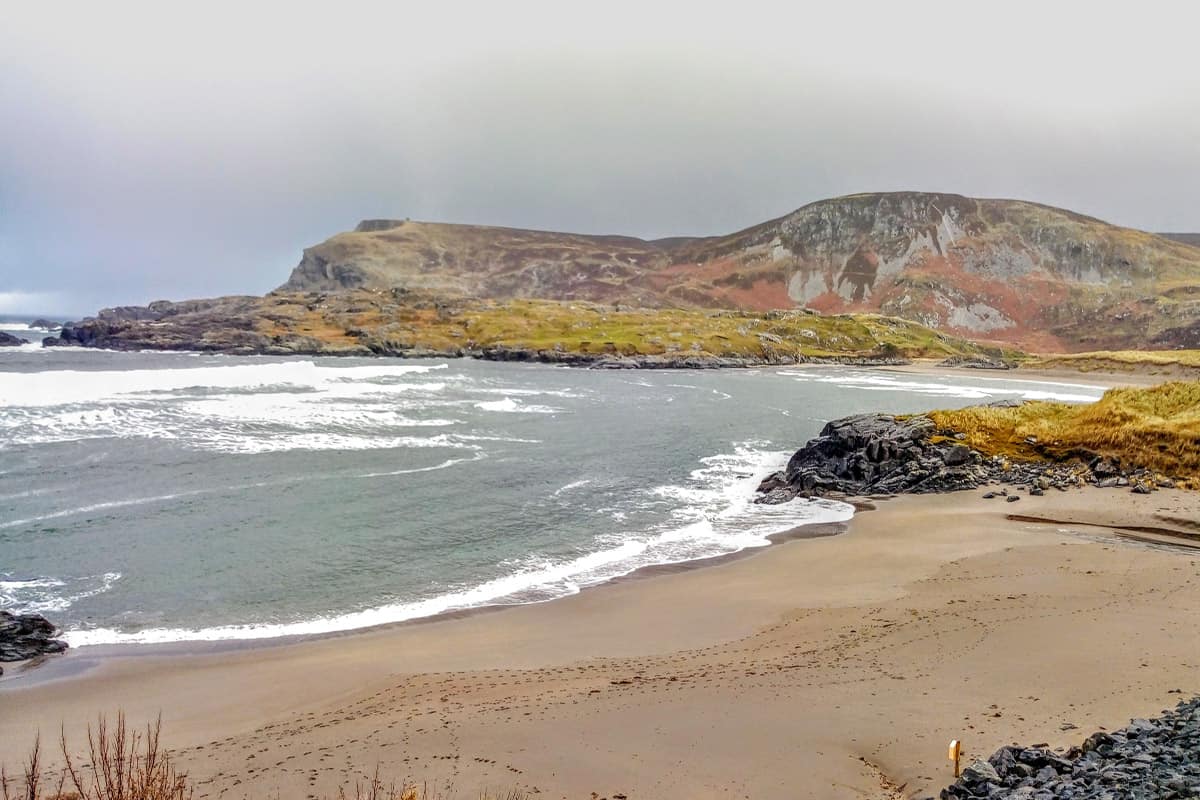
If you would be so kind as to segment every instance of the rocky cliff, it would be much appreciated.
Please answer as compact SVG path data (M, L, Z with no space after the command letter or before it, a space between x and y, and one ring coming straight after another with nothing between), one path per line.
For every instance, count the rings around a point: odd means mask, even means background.
M1113 225L1068 211L1021 201L976 199L950 194L902 192L853 195L813 203L779 218L727 236L654 240L393 220L371 220L307 250L283 291L403 288L490 298L532 297L626 303L648 307L687 307L761 310L801 306L825 312L876 312L905 318L957 335L1001 341L1044 352L1200 345L1200 249L1184 242Z

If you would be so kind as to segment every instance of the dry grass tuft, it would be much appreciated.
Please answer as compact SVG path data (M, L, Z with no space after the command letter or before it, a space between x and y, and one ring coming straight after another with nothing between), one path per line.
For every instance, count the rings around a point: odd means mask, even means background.
M177 772L167 752L160 745L161 721L148 725L144 734L129 728L123 714L118 714L116 724L110 727L106 718L101 716L95 729L88 725L87 763L81 763L68 747L65 731L60 736L62 767L54 777L49 776L42 767L40 738L36 741L19 779L12 778L0 766L0 797L4 800L187 800L193 795L185 774ZM46 792L47 778L51 779L54 789Z
M929 414L941 428L966 434L968 444L986 454L1033 460L1061 459L1092 454L1114 458L1127 468L1141 467L1192 481L1200 480L1200 381L1173 381L1149 388L1125 388L1108 390L1098 402L1082 406L1048 402L1032 402L1013 408L980 407L934 412Z
M148 726L144 733L130 729L123 714L119 713L113 726L101 715L95 728L88 725L86 763L71 753L64 730L60 736L62 767L52 772L44 767L40 736L36 740L18 776L10 776L0 764L0 800L192 800L193 788L186 774L177 770L168 751L160 745L161 719ZM352 789L339 788L338 800L454 800L455 795L437 792L426 786L383 782L377 770L369 783L356 783ZM480 794L478 800L529 800L521 790L512 789L498 794Z

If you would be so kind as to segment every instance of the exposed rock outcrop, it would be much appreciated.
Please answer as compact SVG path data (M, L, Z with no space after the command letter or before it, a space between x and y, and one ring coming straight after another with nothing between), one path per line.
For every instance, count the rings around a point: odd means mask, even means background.
M0 331L0 347L18 346L29 343L28 341L22 338Z
M939 492L975 488L992 479L994 471L981 455L954 440L936 437L936 425L926 416L897 417L883 414L863 414L829 422L818 436L793 455L784 472L767 478L759 489L766 493L765 502L780 502L796 495L815 496L835 493L849 495Z
M791 457L784 471L772 474L760 483L758 503L782 503L797 497L938 493L982 488L992 484L1012 486L1038 496L1051 489L1063 490L1088 485L1147 493L1176 485L1170 477L1098 456L1064 462L1017 462L998 456L986 456L963 443L964 435L939 428L931 418L921 414L904 417L873 413L833 420L813 439ZM1019 501L1020 495L1004 487L984 494L985 499L1004 498L1009 502Z
M1200 314L1200 247L1113 225L1069 211L1022 201L977 199L942 193L897 192L852 195L812 203L787 215L729 235L652 240L398 220L371 220L308 249L283 289L287 291L331 291L397 288L500 299L524 297L628 303L645 307L692 307L760 310L801 306L827 312L879 312L971 338L1011 342L1038 351L1129 349L1148 345L1168 349L1195 339L1189 327Z
M980 356L953 356L942 361L939 366L958 368L994 370L1007 370L1016 368L1013 363L997 358L991 358Z
M54 638L57 630L54 625L39 614L29 614L15 615L6 611L0 611L0 662L24 661L41 655L59 653L67 649L67 643Z
M1169 800L1200 797L1200 697L1180 704L1155 719L1134 719L1123 730L1095 732L1080 745L1060 755L1042 746L1025 747L1011 746L1001 748L986 761L975 761L964 770L960 779L939 794L942 800L1051 800L1077 798L1148 800Z

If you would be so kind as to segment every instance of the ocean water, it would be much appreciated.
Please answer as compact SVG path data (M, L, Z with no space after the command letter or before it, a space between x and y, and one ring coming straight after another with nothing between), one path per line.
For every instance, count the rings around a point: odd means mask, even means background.
M1101 391L1091 386L1010 379L993 373L929 377L882 370L827 367L722 371L601 371L473 361L246 357L44 349L35 345L0 350L0 608L42 612L64 627L72 646L277 637L345 630L485 605L535 602L562 596L649 565L687 561L766 545L767 536L806 523L848 520L850 507L826 501L758 507L752 503L755 485L831 418L869 410L913 411L1015 397L1092 401Z

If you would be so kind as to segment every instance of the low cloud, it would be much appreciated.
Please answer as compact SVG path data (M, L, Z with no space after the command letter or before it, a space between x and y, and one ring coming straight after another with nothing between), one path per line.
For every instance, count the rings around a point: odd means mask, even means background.
M51 298L66 310L228 293L261 293L283 282L303 249L365 218L385 216L651 237L732 232L828 196L861 191L916 189L1032 199L1149 230L1198 230L1200 202L1200 72L1193 64L1198 11L1185 4L1089 5L1088 10L1018 1L996 10L949 2L833 7L746 2L733 9L618 0L582 13L553 2L455 5L451 8L365 3L313 8L267 3L246 6L121 2L79 7L69 27L54 9L26 3L9 14L0 36L0 290L13 298Z

